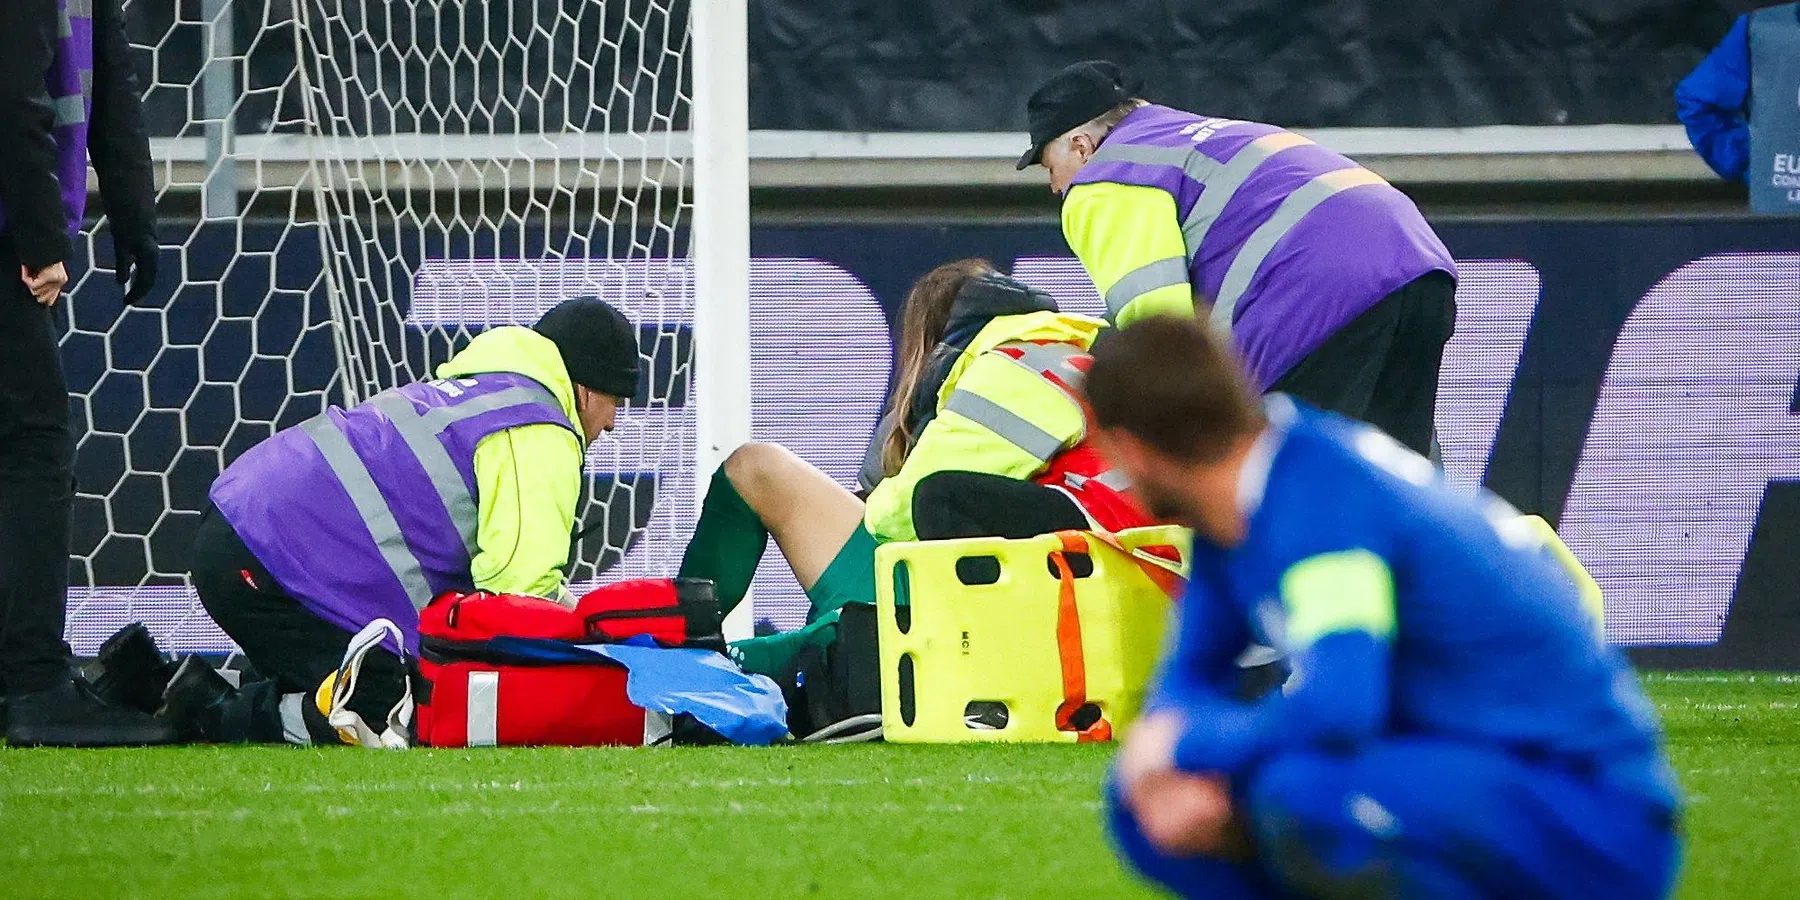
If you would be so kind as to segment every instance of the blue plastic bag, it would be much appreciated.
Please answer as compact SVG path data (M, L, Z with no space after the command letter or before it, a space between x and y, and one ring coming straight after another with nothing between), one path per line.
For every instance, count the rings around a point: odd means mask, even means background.
M627 667L627 696L635 706L669 715L688 714L735 745L767 746L788 735L786 703L777 684L766 676L746 673L717 652L698 649L671 649L658 647L649 636L637 636L623 643L571 645Z

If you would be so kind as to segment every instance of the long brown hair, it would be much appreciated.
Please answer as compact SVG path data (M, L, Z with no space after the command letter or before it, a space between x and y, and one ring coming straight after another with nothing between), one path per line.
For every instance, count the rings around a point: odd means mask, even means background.
M967 258L940 265L926 273L910 289L903 305L898 360L899 368L887 415L894 424L882 447L881 462L886 477L897 473L918 437L907 420L928 358L936 345L943 339L954 301L964 284L973 277L998 271L987 259Z

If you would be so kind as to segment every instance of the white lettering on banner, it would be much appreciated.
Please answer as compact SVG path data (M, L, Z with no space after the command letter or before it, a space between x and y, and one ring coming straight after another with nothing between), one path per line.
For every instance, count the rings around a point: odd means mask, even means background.
M1790 412L1800 374L1800 253L1723 253L1688 263L1665 278L1639 302L1617 339L1562 517L1561 535L1605 590L1608 638L1626 644L1707 644L1719 640L1769 482L1800 480L1800 418Z
M1456 294L1457 328L1445 350L1440 379L1440 395L1436 421L1446 477L1452 484L1472 488L1481 484L1527 334L1541 295L1540 277L1534 266L1522 260L1458 260L1460 275ZM1071 257L1028 257L1015 260L1013 274L1022 281L1055 296L1066 311L1102 317L1106 309L1079 261Z
M1679 268L1640 301L1618 338L1564 512L1562 534L1608 592L1609 638L1622 643L1707 643L1717 641L1769 481L1800 480L1800 420L1789 413L1800 363L1800 252L1710 256ZM872 293L854 274L823 260L755 259L752 269L754 435L784 444L846 486L854 485L864 445L878 417L891 359L885 319ZM686 264L590 260L427 261L418 273L408 324L418 327L528 323L561 299L588 293L616 302L644 326L687 327L693 278ZM1537 270L1520 260L1460 261L1458 327L1445 353L1437 422L1448 480L1470 486L1481 482L1541 290ZM656 508L632 517L650 520L648 535L608 578L667 572L675 566L693 526L694 491L710 473L693 473L693 410L653 405L623 409L618 432L589 450L589 471L656 476ZM79 653L89 653L128 616L143 618L161 634L180 633L173 650L204 652L230 649L222 633L192 625L199 616L188 587L96 587L72 588L68 637ZM1057 296L1068 311L1100 316L1105 308L1076 259L1033 257L1016 260L1014 275ZM756 577L757 613L789 628L804 618L806 602L773 549ZM674 356L665 344L657 359Z
M1536 267L1520 259L1458 260L1455 331L1445 348L1440 371L1438 404L1435 419L1443 467L1449 482L1469 489L1478 488L1484 479L1499 426L1507 404L1527 336L1541 298L1541 280Z

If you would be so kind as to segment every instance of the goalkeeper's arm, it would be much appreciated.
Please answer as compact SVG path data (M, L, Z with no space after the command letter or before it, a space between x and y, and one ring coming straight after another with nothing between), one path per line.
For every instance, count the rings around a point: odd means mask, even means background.
M567 564L583 469L583 451L578 438L567 427L551 424L532 424L498 432L483 439L476 449L474 464L478 494L478 549L470 567L475 585L480 590L565 599L562 568Z

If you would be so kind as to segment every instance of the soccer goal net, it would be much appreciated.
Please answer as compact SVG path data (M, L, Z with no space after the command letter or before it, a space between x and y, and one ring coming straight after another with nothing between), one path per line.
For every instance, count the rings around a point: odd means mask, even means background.
M148 65L146 105L153 121L181 122L152 141L162 182L164 284L176 284L166 304L119 313L108 271L94 266L78 277L74 321L63 345L77 412L78 491L69 637L79 654L128 621L148 621L171 650L224 651L231 645L202 612L185 581L190 545L212 478L249 446L334 404L349 405L390 387L426 378L475 334L497 325L528 324L563 298L599 295L637 320L648 385L621 414L615 434L592 447L578 527L592 530L576 549L570 580L669 573L693 513L698 428L694 376L694 32L687 0L310 0L160 4L132 0L127 13ZM90 258L111 259L102 228Z

